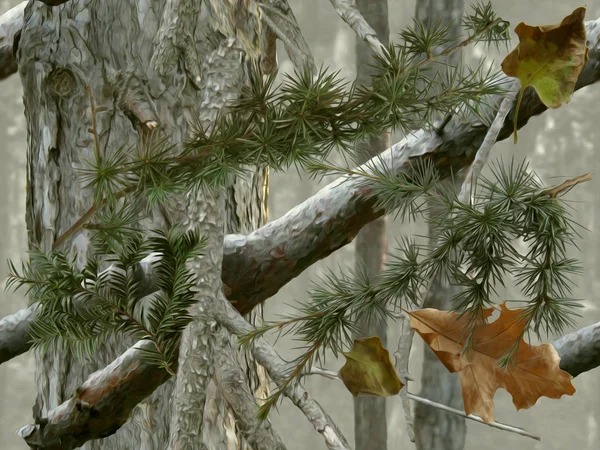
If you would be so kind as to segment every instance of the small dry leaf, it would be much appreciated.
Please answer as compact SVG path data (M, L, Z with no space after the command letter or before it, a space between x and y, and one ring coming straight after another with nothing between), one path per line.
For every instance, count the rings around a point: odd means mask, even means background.
M547 107L558 108L564 103L568 103L576 82L588 58L588 49L586 45L586 31L584 25L585 7L579 7L568 16L564 18L560 24L536 26L531 26L522 22L514 29L520 41L517 47L502 61L502 70L506 75L518 78L521 82L521 88L516 113L525 88L530 85L534 87L541 100ZM515 114L514 122L515 128L515 144L517 141L517 115Z
M502 303L500 317L491 323L487 322L493 311L493 307L486 310L481 324L476 327L473 337L473 343L469 356L460 354L465 342L466 317L458 319L458 313L428 308L407 313L411 316L411 327L416 330L450 372L459 372L466 414L478 414L486 422L493 422L494 395L498 388L503 388L509 392L517 409L526 409L534 405L541 396L557 399L565 394L570 395L575 394L575 389L571 382L572 376L559 368L560 357L552 345L548 344L537 346L528 345L521 336L515 364L504 369L498 369L498 360L512 347L523 331L526 323L522 320L524 309L510 310Z
M354 339L353 351L343 353L347 361L340 370L340 376L348 390L355 396L361 393L384 397L397 395L403 386L391 362L389 352L383 347L380 337L374 337Z

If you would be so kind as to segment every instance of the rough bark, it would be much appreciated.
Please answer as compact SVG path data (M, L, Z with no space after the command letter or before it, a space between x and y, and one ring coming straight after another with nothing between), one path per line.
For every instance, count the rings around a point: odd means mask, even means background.
M267 285L267 293L257 294L253 299L268 297L273 290L277 291L284 283L320 258L340 247L353 238L354 234L361 226L384 212L374 210L372 201L365 201L363 188L354 183L347 183L343 185L338 181L329 186L316 197L311 199L271 228L264 228L258 233L252 236L254 245L246 245L248 237L239 235L232 237L240 247L235 247L239 254L243 254L241 266L256 268L260 264L256 261L268 261L257 278L255 271L250 284L257 293ZM480 124L451 122L446 128L443 137L420 134L417 139L409 139L389 152L385 157L389 163L393 155L404 154L393 167L405 167L409 157L430 157L437 163L442 175L447 174L450 167L459 168L470 162L486 131L486 127ZM47 143L36 153L30 153L30 165L47 165L55 157L72 158L77 159L78 154L66 147L63 152L50 151L51 145L57 138L45 131L30 111L30 142ZM29 59L22 78L31 80L33 86L31 104L39 107L41 124L43 119L56 117L56 111L62 100L40 106L35 99L43 98L39 92L42 81L49 72L48 64L43 62L36 63L34 59ZM588 37L591 46L590 59L579 79L577 86L579 88L597 81L599 74L597 43L597 23L588 22ZM528 118L545 110L533 92L529 89L521 106L519 126L525 125ZM270 251L290 239L293 243L296 237L295 245L282 261L280 253ZM48 190L48 208L44 208L43 202L38 201L37 205L42 212L49 213L57 203L55 191ZM112 120L116 129L128 129L132 126L118 112ZM153 420L154 416L148 415L148 403L144 403L134 419L144 421ZM277 265L277 260L282 262L277 273L280 277L269 280L270 271ZM58 34L56 28L47 27L45 37L57 39ZM510 135L512 125L509 119L500 137L505 138ZM305 255L292 268L291 259L294 250L299 252L298 256ZM55 399L69 389L59 386L52 394ZM54 228L42 228L33 231L43 236L47 232L55 232ZM305 245L299 250L302 243L311 236L318 238L311 240L313 248L309 248ZM136 386L142 385L150 377L146 375L135 379ZM82 127L79 130L81 138L87 138L87 130ZM41 223L46 216L37 211L37 223ZM596 343L594 349L598 349L596 333L587 335ZM109 30L112 23L100 23L103 30ZM40 176L48 179L53 172L40 172ZM85 117L85 108L79 108L80 117ZM305 227L293 228L294 220ZM128 395L129 391L121 391L121 400ZM59 227L58 232L69 224L58 223ZM62 370L71 370L57 363L57 367ZM39 43L41 48L47 41L40 38ZM328 244L324 250L318 247L320 243ZM145 436L151 446L153 436ZM84 13L78 20L85 22L86 18ZM61 183L71 182L67 176ZM38 75L33 69L43 69ZM27 69L32 70L31 74L27 76ZM276 233L278 226L282 227L280 232ZM322 231L326 223L327 232ZM38 186L44 186L38 179ZM64 139L64 129L60 136ZM127 40L129 45L135 42ZM95 72L86 70L86 74ZM41 161L35 161L37 155ZM400 152L402 146L406 151ZM337 194L341 194L340 202ZM593 356L587 361L593 361ZM275 242L277 246L270 246ZM107 127L103 125L105 132Z
M466 420L462 417L418 402L415 406L414 426L416 446L418 450L462 450L465 444L466 432ZM447 370L428 346L424 346L424 355L421 382L421 389L419 396L460 410L464 409L460 383L458 375ZM417 0L415 18L430 27L441 21L442 25L452 24L449 36L458 37L461 32L460 25L463 12L463 0ZM439 276L432 283L422 308L435 308L441 310L452 310L451 298L459 292L458 287L450 285ZM452 180L443 180L447 185L455 189L459 189L464 179L464 173L453 174ZM445 62L455 65L459 63L460 53L455 53ZM430 226L429 239L434 243L436 239L435 229Z
M62 438L62 447L53 447L66 450L87 441L113 432L125 421L136 404L147 396L169 378L168 373L144 362L134 346L128 350L110 365L89 377L77 390L75 395L50 413L44 420L44 424L26 425L18 433L23 436L30 436L48 427L54 431L54 435ZM561 358L560 368L575 376L600 366L600 322L577 331L556 340L552 343ZM311 422L316 430L323 435L329 450L344 450L350 447L331 419L315 400L311 398L299 382L288 389L286 394ZM255 341L252 352L258 362L265 367L275 382L284 380L288 366L264 339L260 338ZM252 330L251 326L231 309L220 308L219 319L232 333L243 334ZM148 343L139 343L136 345L148 345Z
M250 233L248 229L238 231L245 234L229 234L225 236L222 277L225 294L239 312L245 314L279 291L285 284L316 262L351 242L362 227L385 214L384 210L375 208L375 199L365 196L369 191L355 178L340 177L301 204L293 208L283 216ZM383 163L397 173L408 170L412 161L429 158L435 164L442 179L470 164L487 132L487 126L476 121L464 121L453 119L445 127L442 134L419 132L395 144L382 154ZM27 325L35 316L35 305L0 320L0 364L30 349ZM589 58L575 86L577 91L600 80L600 51L598 39L600 19L586 22L589 51ZM519 109L518 129L525 126L531 118L547 110L533 89L527 88ZM155 289L149 263L139 270L143 285L148 287L147 295ZM514 108L509 114L497 140L507 139L513 132ZM227 210L237 210L233 199L234 205Z
M28 132L28 183L27 222L30 244L36 243L47 249L90 205L91 193L80 188L74 169L82 166L84 159L91 159L93 142L88 130L90 123L89 103L83 85L90 86L97 104L109 109L97 117L101 146L109 150L134 144L140 135L147 132L147 122L156 121L161 129L179 141L186 130L186 121L197 114L199 104L203 114L215 114L211 109L220 107L213 96L211 81L226 71L245 72L239 51L236 65L221 64L220 54L210 60L202 57L215 51L207 39L198 39L208 29L206 16L190 37L202 44L195 49L194 42L179 42L166 70L174 69L170 83L164 83L150 63L158 43L156 37L167 0L154 0L141 4L135 1L104 1L72 2L53 8L38 2L29 2L26 8L17 59L25 94L24 99ZM36 384L38 388L37 414L42 417L69 398L90 373L106 366L131 345L132 341L107 342L91 363L77 361L69 353L36 355L38 366ZM116 434L102 440L85 444L84 449L166 449L169 424L169 403L173 382L164 384L151 395L141 387L131 418ZM232 222L227 232L247 233L264 222L263 173L256 171L250 182L240 180L228 191L227 216ZM205 420L204 434L219 448L241 448L242 435L232 427L231 412L216 389L209 390L210 409ZM177 200L183 214L193 226L202 218L202 204L196 199L190 197ZM89 254L89 234L83 231L67 244L71 254L77 254L80 262ZM188 44L187 50L197 50L202 61L204 77L198 87L197 68L181 49ZM156 211L145 226L163 228L174 218ZM150 375L144 372L144 380L159 386L166 378L154 369ZM250 360L247 369L253 390L257 387L255 364ZM137 396L135 389L128 392L132 399ZM131 408L126 413L114 416L126 419ZM119 427L109 428L108 435Z
M225 235L222 276L225 294L240 313L246 314L266 299L274 295L288 282L316 262L351 242L364 225L382 216L386 212L374 207L375 201L366 197L367 189L357 180L340 177L280 218L248 234ZM471 162L487 132L487 126L475 120L466 122L453 119L446 126L441 135L421 132L416 140L413 135L394 145L382 155L386 165L398 173L409 169L410 162L420 159L431 159L438 169L441 178L448 177L450 173L456 173ZM0 319L0 364L30 348L26 323L34 319L35 306ZM598 40L600 19L586 22L589 52L589 58L575 86L576 91L600 80L600 51ZM531 118L547 110L532 88L526 88L519 110L518 128L525 126ZM497 140L507 139L513 132L514 108L509 114ZM144 276L144 285L152 289L152 274L141 271L140 276ZM0 46L1 51L13 48ZM21 20L16 14L14 20ZM240 230L247 234L249 230Z
M368 450L374 448L387 450L387 430L386 401L385 397L367 396L353 398L355 450ZM370 281L376 282L382 271L386 261L387 244L386 227L386 217L382 216L363 227L357 235L355 243L355 251L357 270L366 270ZM389 43L388 0L358 0L356 6L366 21L375 31L380 42L387 47ZM373 73L374 53L364 40L356 39L357 85L367 85ZM390 145L391 134L389 131L382 135L359 143L356 148L359 163L364 163L386 150ZM356 337L380 336L383 346L387 346L387 322L375 319L369 322L363 319L359 325L360 330Z

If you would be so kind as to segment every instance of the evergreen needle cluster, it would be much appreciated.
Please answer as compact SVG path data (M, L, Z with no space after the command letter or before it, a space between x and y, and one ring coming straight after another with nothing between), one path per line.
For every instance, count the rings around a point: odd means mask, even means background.
M467 318L465 353L470 350L475 327L484 315L484 310L495 304L498 286L504 287L507 279L514 276L523 293L525 331L532 330L539 335L542 328L548 333L561 333L566 326L573 325L580 304L571 297L574 276L580 273L578 262L567 255L568 247L575 244L577 227L555 189L544 188L525 163L517 164L513 162L507 166L500 162L492 165L492 180L483 177L470 205L460 202L455 191L436 182L436 173L432 165L422 165L409 180L405 175L397 176L373 166L367 181L376 193L389 189L397 193L396 205L404 211L411 210L413 215L422 215L438 236L436 242L420 245L408 237L391 257L377 282L371 282L365 270L350 271L338 275L331 271L309 292L310 301L299 306L297 315L266 325L239 339L244 345L272 330L293 334L297 340L303 342L305 351L293 364L287 384L317 361L323 360L328 349L336 357L341 351L352 347L352 339L362 318L375 319L396 318L403 308L419 308L432 280L439 276L463 289L451 300L453 309ZM261 407L261 414L264 418L277 401L286 385L280 387ZM499 363L502 368L514 362L520 338Z
M506 92L497 74L485 69L483 61L476 69L452 65L430 77L428 68L439 59L476 42L508 42L508 24L495 16L490 5L477 4L463 20L463 27L471 33L462 41L449 37L450 28L439 24L428 28L417 22L400 34L401 43L390 45L374 62L375 71L369 85L347 84L337 73L322 69L316 74L306 71L286 76L282 85L276 85L275 75L262 76L255 65L238 101L206 128L196 122L182 145L172 143L168 137L142 142L134 149L101 149L95 119L96 110L90 90L95 148L94 157L80 173L84 187L94 191L94 202L89 211L55 242L54 250L35 250L19 272L11 262L8 287L27 287L31 302L39 303L38 314L30 330L34 345L46 347L61 345L81 356L90 355L110 337L146 339L155 344L146 353L147 360L175 373L180 334L191 319L187 309L195 302L195 277L186 267L187 260L201 256L204 240L195 230L143 231L138 225L151 208L177 194L207 187L216 189L226 185L250 164L284 170L295 164L313 173L340 173L360 178L369 188L379 207L400 213L403 218L424 213L425 199L435 200L436 212L430 219L439 230L436 245L420 246L409 239L391 260L380 282L373 285L362 271L345 275L330 274L311 293L311 301L299 309L298 317L263 327L241 340L245 343L275 327L291 329L306 345L306 352L290 366L289 380L260 408L263 418L278 399L281 391L329 348L336 354L348 344L359 317L393 316L403 304L419 305L422 293L434 275L440 273L465 288L455 300L456 310L474 317L493 301L494 288L508 273L517 276L527 299L527 319L534 329L560 330L569 323L576 303L566 299L570 291L570 276L578 271L576 262L566 257L566 243L573 242L573 225L560 201L543 189L525 166L495 167L495 180L483 182L473 204L460 204L453 193L441 189L432 166L416 165L401 175L375 164L364 169L347 170L324 162L334 149L349 157L357 141L392 129L407 133L416 128L433 126L434 117L458 115L490 121L480 113L493 96ZM96 253L82 265L59 249L63 242L84 228L92 235ZM157 279L158 291L146 297L135 275L135 265L149 254L161 255L153 264ZM528 249L520 252L519 241ZM111 263L111 270L100 270Z

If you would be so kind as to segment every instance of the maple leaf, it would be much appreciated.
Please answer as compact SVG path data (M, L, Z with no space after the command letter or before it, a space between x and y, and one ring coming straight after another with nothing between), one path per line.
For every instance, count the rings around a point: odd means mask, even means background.
M586 45L586 33L583 20L585 15L586 7L579 7L568 16L564 18L560 24L553 25L531 26L522 22L514 29L520 41L516 48L504 59L501 66L504 73L509 76L518 78L521 82L521 88L515 112L514 125L514 142L517 143L517 114L525 88L530 85L534 87L541 100L548 108L559 108L563 102L568 103L576 82L588 58L588 49Z
M399 379L391 362L388 350L384 348L381 339L377 336L372 337L355 339L352 351L343 353L347 361L340 370L340 376L347 389L355 396L361 393L385 397L398 394L403 385Z
M526 322L523 309L509 310L503 302L499 318L492 322L487 323L495 307L486 309L483 318L474 330L471 349L469 355L461 354L465 341L468 317L464 316L460 319L458 313L427 308L422 310L408 312L411 318L411 327L416 330L450 372L459 372L466 414L478 414L487 423L493 422L494 394L500 388L507 390L512 396L513 402L517 409L526 409L534 405L541 396L557 399L565 394L570 395L575 394L575 389L571 382L572 376L559 368L560 357L551 344L535 346L527 344L522 337ZM514 364L502 369L498 367L498 361L515 343L519 338L519 345Z

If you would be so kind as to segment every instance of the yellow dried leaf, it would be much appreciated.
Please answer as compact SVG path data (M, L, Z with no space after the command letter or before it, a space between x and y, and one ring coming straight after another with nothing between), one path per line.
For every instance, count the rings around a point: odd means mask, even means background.
M348 390L355 396L361 393L374 395L383 397L397 395L403 386L390 360L389 352L383 347L380 337L374 337L355 339L352 351L343 353L347 361L340 370L340 376Z
M498 388L503 388L509 392L517 409L526 409L534 405L541 396L557 399L564 395L571 395L575 393L575 389L571 382L572 376L559 368L560 357L551 344L532 346L525 342L521 335L526 324L523 318L524 309L510 310L502 303L500 317L491 323L487 322L493 311L493 307L486 310L482 322L476 326L469 355L461 355L465 340L466 317L459 318L458 313L428 308L407 313L411 316L411 327L416 330L450 372L459 372L466 414L479 414L485 422L493 422L494 395ZM498 361L513 345L520 338L515 364L504 369L498 369Z
M514 29L520 41L517 47L502 61L502 70L506 75L518 78L521 82L521 86L514 119L514 141L517 142L517 116L524 89L530 85L534 87L541 100L547 107L558 108L564 103L568 103L576 82L588 58L588 49L586 45L586 34L584 22L586 7L580 7L564 18L560 24L553 25L531 26L522 22Z

